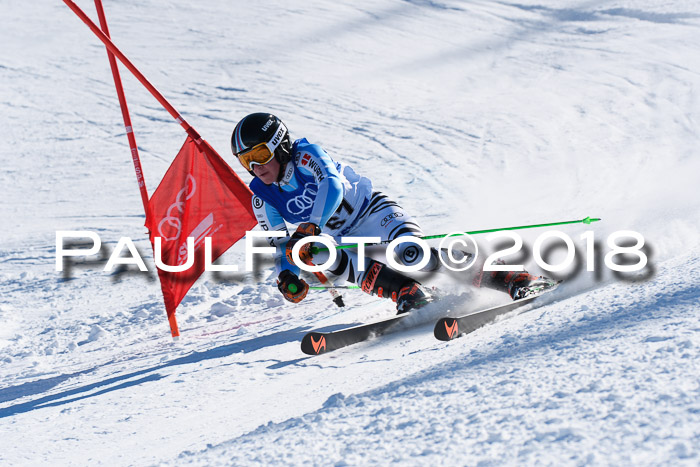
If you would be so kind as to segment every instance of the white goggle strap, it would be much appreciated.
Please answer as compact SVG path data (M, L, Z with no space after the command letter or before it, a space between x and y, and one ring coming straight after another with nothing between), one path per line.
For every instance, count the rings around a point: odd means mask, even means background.
M288 131L285 125L281 121L272 139L266 143L267 147L274 156L276 149L281 143L284 139Z

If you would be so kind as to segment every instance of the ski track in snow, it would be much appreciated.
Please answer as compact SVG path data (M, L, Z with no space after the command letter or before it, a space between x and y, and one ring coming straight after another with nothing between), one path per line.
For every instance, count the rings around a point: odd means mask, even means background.
M156 273L101 270L120 237L131 236L150 270L154 269L140 200L104 48L62 2L21 4L0 0L3 13L0 23L0 122L6 142L0 150L3 225L0 231L0 465L199 465L298 464L375 465L384 463L474 465L698 465L700 457L700 221L697 188L700 106L700 8L692 1L619 0L602 2L412 1L271 3L227 2L119 2L104 5L112 36L123 51L245 180L250 176L229 156L230 133L237 120L252 111L269 110L283 118L293 134L320 143L336 159L347 161L417 216L427 234L597 216L604 222L561 228L577 243L579 259L584 255L583 231L594 230L599 247L595 273L582 272L556 290L543 306L510 315L451 343L432 338L432 322L444 311L438 307L419 313L415 327L316 358L300 353L300 338L310 329L330 329L390 317L393 305L354 291L345 292L347 310L337 309L324 292L314 292L298 307L284 302L276 289L270 261L253 273L206 275L194 286L177 311L183 340L171 342ZM149 192L154 191L186 135L122 66L122 75ZM651 261L640 281L625 280L604 270L605 237L618 229L642 232ZM66 273L55 271L55 231L90 230L99 233L104 246L98 256L66 264ZM451 309L479 309L503 298L446 283L452 301L439 305ZM225 264L244 264L243 246L237 244L222 258ZM542 232L521 231L527 246ZM90 16L96 18L91 2L79 2ZM530 255L525 266L538 271Z

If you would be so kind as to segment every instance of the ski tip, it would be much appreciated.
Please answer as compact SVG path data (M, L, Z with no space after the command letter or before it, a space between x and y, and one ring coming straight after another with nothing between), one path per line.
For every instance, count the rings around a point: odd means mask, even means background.
M441 318L436 324L434 330L434 335L438 340L445 341L449 341L459 336L459 324L457 319L451 318Z
M301 348L302 352L308 355L319 355L326 352L327 348L325 336L320 333L311 332L306 334L303 338L301 342Z

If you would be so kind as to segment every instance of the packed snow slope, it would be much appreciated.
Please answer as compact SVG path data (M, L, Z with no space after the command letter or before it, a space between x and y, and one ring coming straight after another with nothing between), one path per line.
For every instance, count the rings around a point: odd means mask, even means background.
M204 275L177 310L183 339L174 344L169 334L122 121L104 47L61 1L0 2L0 122L4 143L0 149L0 416L0 465L184 465L313 464L362 465L387 463L469 465L698 465L700 461L700 197L696 186L700 172L700 7L696 1L500 1L408 0L272 2L167 0L104 2L112 36L119 47L247 182L249 175L230 157L229 138L235 122L250 112L270 111L285 120L293 135L319 143L335 158L350 163L419 218L427 234L598 217L602 222L560 228L575 241L580 264L545 304L487 326L462 339L443 344L432 337L432 320L443 314L503 302L498 294L473 290L462 281L439 279L452 300L421 312L413 328L321 357L302 355L299 340L309 329L338 327L392 316L392 305L352 290L345 294L347 309L339 311L324 292L313 292L299 305L286 304L277 291L269 261L254 273ZM121 68L149 193L153 192L185 138L184 132L136 80ZM649 263L639 274L613 275L603 262L609 233L632 230L644 236ZM54 269L56 230L90 230L101 235L103 252L58 272ZM107 257L122 236L134 239L151 272L103 272ZM586 271L584 232L591 230L597 243L595 272ZM537 273L531 249L541 231L521 232L528 248L519 259ZM225 254L224 263L244 265L242 244ZM96 19L93 2L80 0L79 5Z

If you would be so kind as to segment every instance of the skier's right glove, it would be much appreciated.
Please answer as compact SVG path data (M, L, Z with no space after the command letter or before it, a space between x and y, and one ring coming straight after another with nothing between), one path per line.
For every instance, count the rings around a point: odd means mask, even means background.
M284 270L279 274L278 281L278 288L283 295L285 299L293 303L297 303L303 300L307 294L309 287L305 281L289 270Z

